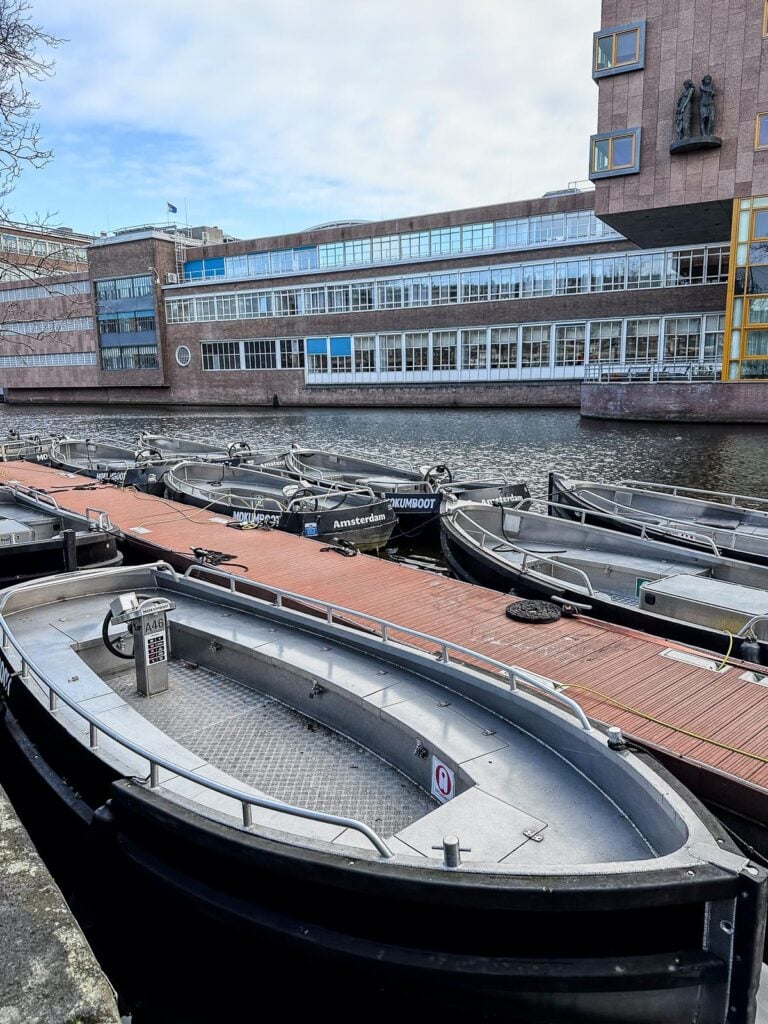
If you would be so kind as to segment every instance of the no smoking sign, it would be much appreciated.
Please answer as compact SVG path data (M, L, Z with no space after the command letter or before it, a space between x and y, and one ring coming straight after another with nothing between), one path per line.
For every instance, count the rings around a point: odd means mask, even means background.
M431 790L432 796L442 803L446 802L452 799L455 793L455 779L454 772L446 765L433 755L432 760L432 777Z

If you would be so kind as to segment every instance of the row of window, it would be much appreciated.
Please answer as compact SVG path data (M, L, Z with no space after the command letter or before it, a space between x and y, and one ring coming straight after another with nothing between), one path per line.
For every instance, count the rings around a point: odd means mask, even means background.
M70 262L87 262L86 248L57 241L49 241L3 232L0 236L0 246L3 252L11 252L43 257L51 257Z
M33 335L77 331L91 331L94 325L92 317L72 317L55 320L43 320L8 323L0 323L0 334L24 334Z
M294 338L272 339L257 338L223 342L202 342L201 347L202 369L209 370L299 369L305 366L304 345L303 339ZM180 360L177 353L177 361L182 365L188 365L189 359L186 355L186 362Z
M116 346L100 349L100 362L102 370L148 370L157 369L159 365L158 358L158 351L156 345L149 345L137 346Z
M88 294L90 286L86 279L85 281L59 282L48 287L35 285L4 290L0 290L0 303L52 298L62 295Z
M156 327L154 312L150 310L143 311L132 311L113 314L99 315L97 319L100 334L114 334L133 333L143 331L154 331Z
M309 270L404 261L489 250L507 250L621 237L617 232L596 218L592 211L578 211L442 228L430 230L335 242L290 249L189 261L185 264L184 279L189 280L216 278L247 278L276 275Z
M236 292L166 300L166 321L173 324L302 315L329 314L461 303L509 300L597 292L683 286L697 284L721 284L727 282L729 251L727 244L712 246L501 266L454 273L429 274L372 281L340 282L326 285Z
M307 374L386 374L407 372L520 370L576 366L599 363L624 363L718 361L722 354L724 316L718 313L677 317L636 318L467 328L452 330L417 331L299 339L247 339L236 341L208 341L200 343L202 368L207 371L232 371L303 367L305 349ZM189 350L183 345L183 358L176 358L180 365L189 364Z
M96 352L68 352L64 353L32 353L24 355L0 355L0 368L45 367L68 365L95 365L97 361Z
M96 281L96 297L99 302L121 299L140 297L153 294L153 278L147 274L142 276L128 277Z

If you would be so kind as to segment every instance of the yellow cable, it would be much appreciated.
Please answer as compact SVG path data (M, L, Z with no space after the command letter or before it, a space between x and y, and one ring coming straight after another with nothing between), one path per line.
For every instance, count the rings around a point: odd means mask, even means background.
M590 687L568 683L561 689L577 689L590 694L638 717L686 736L715 746L726 751L744 756L755 760L761 763L768 764L768 757L753 753L738 747L732 746L672 724L643 712L612 697Z
M731 653L733 645L733 640L734 638L732 632L725 630L728 632L729 640L729 644L728 649L725 655L719 665L717 666L716 671L718 671L724 667Z

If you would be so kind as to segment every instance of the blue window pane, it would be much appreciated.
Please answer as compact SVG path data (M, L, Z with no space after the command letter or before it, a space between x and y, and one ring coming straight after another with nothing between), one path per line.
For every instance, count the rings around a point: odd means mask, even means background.
M631 166L633 162L633 137L625 136L613 139L613 153L612 168Z
M308 355L326 355L327 351L327 338L306 338L306 350Z
M610 140L606 139L595 141L593 145L593 171L605 171L610 169L609 157L610 149Z
M758 238L768 238L768 211L759 211L754 214L753 237Z
M332 337L330 340L330 352L331 356L351 356L351 337ZM308 352L313 352L309 348ZM323 347L322 352L326 351Z
M629 32L619 33L616 37L616 48L615 59L617 64L636 62L637 56L638 30L633 30Z
M613 35L599 38L597 44L596 65L599 70L609 69L612 65L613 41Z

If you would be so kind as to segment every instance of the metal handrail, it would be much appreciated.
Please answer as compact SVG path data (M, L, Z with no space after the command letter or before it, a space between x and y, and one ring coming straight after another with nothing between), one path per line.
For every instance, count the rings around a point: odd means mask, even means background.
M711 497L728 498L731 506L736 506L738 501L749 501L759 505L768 505L768 499L747 495L734 494L730 492L714 491L701 488L693 488L639 480L621 479L616 486L622 486L670 492L673 496L690 494L707 495Z
M656 538L648 535L649 529L664 532L663 524L651 523L618 514L614 514L598 509L585 509L560 502L541 498L530 498L530 504L538 503L556 509L563 509L576 515L581 525L595 525L586 523L586 516L600 516L607 519L617 519L640 528L639 538L653 542ZM704 546L712 548L712 554L720 558L724 556L712 537L705 534L699 534L692 530L687 530L688 537ZM617 507L627 508L633 511L630 506L621 506L607 499L601 499ZM679 522L687 526L686 521L667 520L671 522Z
M585 572L567 563L552 559L543 554L528 550L504 537L504 542L509 545L509 550L520 553L523 557L521 568L525 569L529 559L545 562L558 568L571 572L578 577L582 578L588 594L593 597L595 593L590 580ZM482 532L482 536L480 542L481 548L485 549L485 536L498 540L498 535L473 521L463 509L459 508L453 511L454 518L458 513L471 522L474 527Z
M318 606L325 614L326 621L333 626L335 614L361 619L379 628L380 632L376 638L385 644L393 642L389 634L393 631L439 646L439 660L444 664L451 664L451 652L477 660L495 669L508 679L513 693L516 689L516 681L553 697L572 711L585 731L591 731L591 726L583 710L578 703L558 690L554 681L489 657L481 653L423 632L364 612L241 577L237 577L209 566L193 564L184 573L185 579L204 574L217 576L227 581L230 592L238 594L237 583L244 583L272 593L275 598L271 603L255 595L241 595L282 608L285 599ZM416 653L428 659L428 654L417 647L408 647ZM343 629L345 624L335 623ZM460 667L467 669L466 665L459 663ZM307 614L297 610L296 614Z
M737 637L742 637L747 635L748 631L751 631L753 625L763 621L768 622L768 614L758 614L749 619L734 635Z
M99 735L103 733L119 745L148 761L150 768L149 789L159 788L159 768L164 769L198 785L240 802L244 828L252 827L252 806L354 830L365 836L383 858L392 858L394 854L378 834L363 822L301 807L244 792L211 779L202 777L168 759L150 751L122 735L76 703L58 684L53 683L28 655L24 653L6 626L4 615L0 617L0 646L5 653L10 645L21 659L20 677L28 681L33 675L40 684L48 689L50 713L56 713L59 700L89 723L89 741L91 749L97 749Z
M57 511L62 511L57 501L53 496L28 485L18 482L8 484L13 490L19 492L22 496L26 496L43 504L49 504Z

